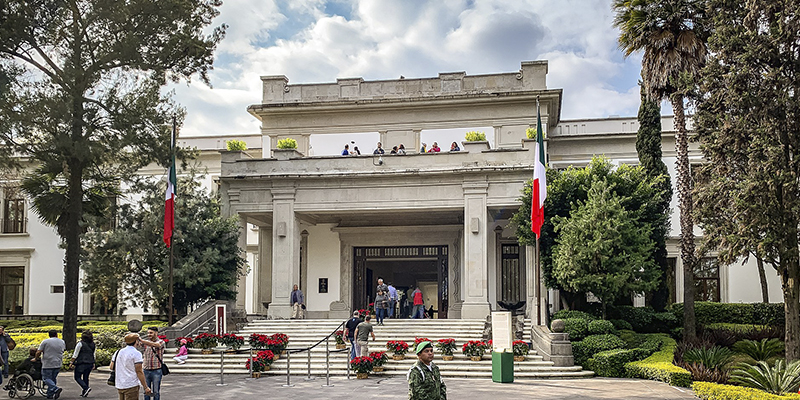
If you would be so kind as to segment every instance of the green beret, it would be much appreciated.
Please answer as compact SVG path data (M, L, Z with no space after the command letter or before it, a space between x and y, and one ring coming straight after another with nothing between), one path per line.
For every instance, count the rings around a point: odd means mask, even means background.
M415 354L417 354L417 355L421 352L426 348L433 348L432 343L429 341L423 341L418 344L416 348Z

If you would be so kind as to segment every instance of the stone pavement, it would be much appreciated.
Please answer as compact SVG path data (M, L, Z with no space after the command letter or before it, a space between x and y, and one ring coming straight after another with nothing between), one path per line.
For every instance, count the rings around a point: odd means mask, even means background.
M290 399L407 399L407 384L404 378L397 377L383 378L373 376L366 380L331 378L332 387L321 387L325 382L325 377L318 377L313 381L304 381L302 377L292 376L294 387L288 388L280 386L286 383L285 377L272 376L255 380L247 380L240 375L225 376L226 386L218 387L219 376L205 375L171 375L164 378L162 386L162 398L166 400L175 399L209 400L228 399L242 400L271 398ZM672 387L663 383L642 380L602 378L571 380L527 380L506 384L494 383L489 380L465 379L446 379L449 399L492 400L513 398L522 399L697 399L688 389ZM90 379L92 390L90 398L108 400L117 399L116 390L105 383L108 373L94 372ZM72 373L61 373L58 378L59 383L64 389L61 400L79 399L79 388L72 378Z

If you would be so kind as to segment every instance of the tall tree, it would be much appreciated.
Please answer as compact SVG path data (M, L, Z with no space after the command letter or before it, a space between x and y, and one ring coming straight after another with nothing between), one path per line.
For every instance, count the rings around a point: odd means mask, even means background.
M721 258L729 260L747 256L754 248L759 257L776 268L781 280L786 319L786 362L800 359L800 174L800 54L800 3L787 0L755 0L744 2L729 0L709 0L710 8L713 12L714 31L709 42L713 56L704 70L696 126L703 153L709 162L701 168L698 178L698 211L709 245L719 249ZM736 224L717 223L720 218L735 220Z
M684 334L688 339L695 338L694 291L694 272L697 261L693 234L694 222L692 215L692 180L688 155L688 135L686 127L684 102L693 82L707 58L706 32L704 24L705 0L615 0L612 6L615 12L614 25L620 29L619 44L626 56L643 51L642 72L645 91L650 99L659 100L666 98L671 102L674 114L675 125L677 185L681 232L680 236L681 260L683 265L684 297Z
M105 0L7 0L0 3L0 56L5 71L14 71L15 83L0 105L0 119L7 119L1 134L5 145L30 158L39 170L25 178L38 180L37 184L25 185L42 191L28 193L49 201L34 202L34 208L42 220L56 227L65 247L64 337L68 347L74 345L76 334L79 266L87 187L101 191L113 187L140 167L160 158L165 162L169 140L165 124L177 108L159 90L169 80L189 79L195 72L207 84L215 46L224 35L224 24L207 35L204 31L218 13L219 0L131 0L123 3ZM56 208L42 208L43 203Z
M654 210L666 216L661 220L656 220L650 231L650 238L654 244L654 260L661 270L661 278L658 286L651 297L651 304L655 310L663 310L669 301L671 291L676 289L668 286L670 273L667 259L666 240L669 229L669 221L666 217L669 213L669 207L672 195L672 188L666 164L662 160L662 135L661 119L659 102L649 99L642 84L641 91L641 102L638 114L639 129L637 133L636 148L640 164L650 178L663 177L659 180L662 196L654 206Z
M90 231L85 234L84 289L107 296L106 300L112 306L119 304L127 306L152 307L168 313L168 281L165 274L169 266L169 250L163 245L164 183L144 178L131 187L132 196L142 197L134 203L129 202L118 206L116 227L111 231ZM181 192L176 205L182 217L176 220L176 227L173 239L176 244L175 259L174 307L184 312L189 305L208 299L235 299L237 279L244 271L246 263L238 243L240 228L236 217L221 218L219 200L200 185L202 177L197 175L195 169L189 169L178 179Z
M557 244L553 250L553 276L561 285L577 292L590 292L601 300L604 320L608 304L624 294L651 291L658 286L660 271L652 256L654 244L650 238L651 226L638 223L638 210L628 211L622 206L625 199L615 194L607 180L595 180L588 191L588 200L576 203L569 218L558 217L555 222L555 232L559 235Z

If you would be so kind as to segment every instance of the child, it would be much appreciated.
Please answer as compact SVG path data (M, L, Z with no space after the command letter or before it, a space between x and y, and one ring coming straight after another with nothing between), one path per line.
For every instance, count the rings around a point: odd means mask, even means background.
M187 342L186 339L181 339L180 344L181 342L181 346L176 356L172 358L179 364L185 364L186 359L188 359L188 351L186 345Z

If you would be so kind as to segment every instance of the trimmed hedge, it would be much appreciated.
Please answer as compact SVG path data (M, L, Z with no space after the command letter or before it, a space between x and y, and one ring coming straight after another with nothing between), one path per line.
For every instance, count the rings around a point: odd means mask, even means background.
M708 400L786 400L790 399L795 400L800 399L800 394L790 394L782 396L776 395L752 388L720 384L708 382L695 382L692 386L695 395L701 399Z
M633 329L632 325L628 322L624 320L617 319L611 320L610 321L617 330L633 330Z
M574 310L560 310L554 314L552 319L571 319L576 318L583 319L591 321L592 320L597 320L598 318L593 315L586 312Z
M613 377L625 377L625 371L624 367L626 363L644 359L648 357L658 350L662 344L662 338L660 334L643 334L636 337L625 340L629 346L633 345L637 347L626 349L617 349L599 352L590 358L586 363L587 368L595 372L598 376ZM633 332L628 331L624 331L623 334L628 334Z
M624 365L625 375L634 378L648 379L660 381L676 386L689 387L692 382L691 375L688 371L673 364L674 353L676 345L675 340L664 334L659 334L662 344L660 350L654 353L644 360L631 362Z
M616 349L621 349L625 347L625 342L617 336L612 334L604 334L602 335L592 335L579 342L572 343L572 347L575 364L581 365L585 365L588 360L596 354L604 351Z
M565 326L564 332L569 333L569 340L573 342L581 340L587 336L588 332L588 320L580 318L567 318L563 319Z
M758 330L763 329L769 328L769 325L754 325L746 324L724 323L713 323L704 326L704 328L711 329L718 329L725 330L739 334L745 334L753 332Z
M595 320L588 323L588 335L612 334L616 332L614 325L610 321L602 320Z
M727 303L705 302L695 302L695 313L697 324L704 326L716 323L727 323L753 325L767 325L783 327L785 324L784 303ZM671 311L677 319L679 324L682 324L683 314L683 303L676 303L671 306Z

